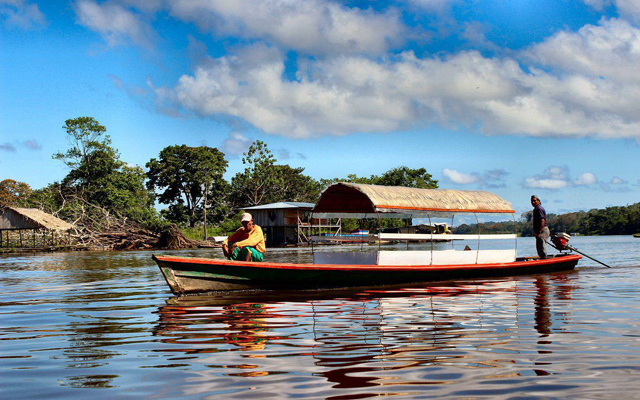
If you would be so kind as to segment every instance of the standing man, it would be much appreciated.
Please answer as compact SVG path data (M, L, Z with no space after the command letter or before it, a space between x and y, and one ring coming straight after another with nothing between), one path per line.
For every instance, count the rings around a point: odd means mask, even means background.
M531 203L534 208L533 211L533 232L536 239L536 246L537 252L540 258L543 259L547 258L546 247L546 240L550 237L550 232L547 225L547 218L545 209L541 205L541 200L535 195L531 195Z
M266 250L265 241L261 227L255 225L252 216L248 213L243 213L241 221L243 226L223 242L223 252L226 257L231 260L248 261L255 261L260 262L264 260L264 254Z

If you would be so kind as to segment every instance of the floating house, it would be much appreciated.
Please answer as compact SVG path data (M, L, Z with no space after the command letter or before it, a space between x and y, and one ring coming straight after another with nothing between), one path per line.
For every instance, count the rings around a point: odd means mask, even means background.
M6 206L0 209L0 249L5 248L14 248L34 250L56 247L62 244L66 246L70 245L70 239L68 234L75 226L41 210L33 208L22 208Z
M252 214L255 223L262 228L266 238L266 242L268 246L277 246L290 244L299 245L308 243L312 234L314 235L323 234L335 235L341 233L341 228L340 219L316 218L311 219L311 212L316 204L303 202L279 202L275 203L242 208L246 211Z

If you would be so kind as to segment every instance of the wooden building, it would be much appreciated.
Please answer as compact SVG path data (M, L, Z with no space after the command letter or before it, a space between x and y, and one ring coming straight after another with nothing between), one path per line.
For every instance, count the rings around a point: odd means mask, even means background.
M333 235L341 233L340 219L319 219L315 218L311 221L311 212L314 206L314 203L294 202L281 202L244 208L245 211L251 213L255 223L263 229L268 246L277 246L291 244L299 245L308 243L312 234L317 234L324 233Z
M48 249L54 248L60 246L67 246L71 245L68 233L74 226L56 217L41 210L32 208L22 208L6 206L0 209L0 249L23 249L27 250Z

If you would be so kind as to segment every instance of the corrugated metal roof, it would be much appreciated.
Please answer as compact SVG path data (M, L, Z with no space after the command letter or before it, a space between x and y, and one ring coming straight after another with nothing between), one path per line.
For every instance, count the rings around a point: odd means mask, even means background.
M312 209L315 205L314 203L298 202L277 202L279 203L274 203L242 208L245 210L257 210L278 209Z
M0 229L48 229L53 230L66 231L74 228L74 226L58 218L39 209L31 208L6 207L0 211Z
M324 191L315 207L313 212L326 213L398 213L418 215L422 214L429 215L459 213L463 212L472 213L516 213L510 203L495 194L484 191L474 191L439 189L423 189L360 184L342 182L330 186Z

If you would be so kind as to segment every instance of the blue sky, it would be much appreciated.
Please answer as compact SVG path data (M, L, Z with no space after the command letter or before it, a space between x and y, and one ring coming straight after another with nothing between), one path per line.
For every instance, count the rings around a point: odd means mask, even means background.
M243 169L240 156L256 138L266 142L280 162L303 168L316 179L378 174L400 165L426 168L444 188L494 191L512 202L519 213L528 210L530 193L538 193L549 212L563 212L639 202L640 183L637 165L640 135L640 0L470 0L339 1L311 0L152 0L62 1L0 0L0 177L24 181L36 189L63 177L68 170L50 155L68 147L62 127L66 119L88 115L105 125L124 161L142 166L163 148L172 144L206 145L222 149L230 162L227 178Z

